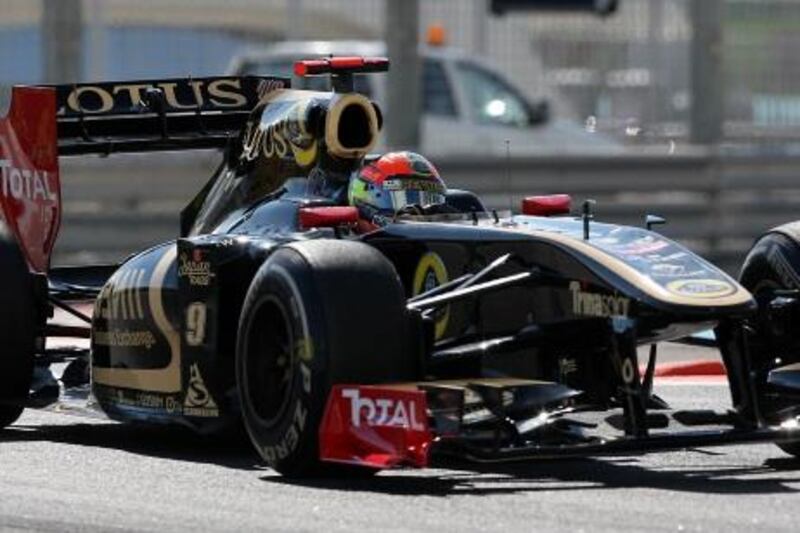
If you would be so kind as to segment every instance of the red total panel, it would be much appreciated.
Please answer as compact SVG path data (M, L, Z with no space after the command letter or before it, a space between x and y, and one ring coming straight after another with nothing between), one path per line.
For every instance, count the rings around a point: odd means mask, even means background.
M55 92L51 89L35 87L13 87L8 113L0 116L0 215L19 243L32 271L44 272L48 269L51 255L60 224L61 204L57 144Z

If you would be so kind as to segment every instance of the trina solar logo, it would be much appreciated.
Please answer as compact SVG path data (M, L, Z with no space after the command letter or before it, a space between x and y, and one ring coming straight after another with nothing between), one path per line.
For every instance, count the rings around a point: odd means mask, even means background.
M15 167L9 159L0 159L0 193L4 197L18 200L53 201L57 200L57 195L50 187L47 171L41 171Z
M572 281L569 286L569 290L572 295L572 304L573 312L578 315L598 317L608 317L617 316L628 317L630 306L630 300L624 297L611 295L594 293L583 291L581 287L581 283L577 281Z

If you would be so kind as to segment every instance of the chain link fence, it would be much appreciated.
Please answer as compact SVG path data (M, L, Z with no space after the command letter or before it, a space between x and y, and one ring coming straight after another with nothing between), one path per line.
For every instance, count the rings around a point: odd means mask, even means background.
M446 30L446 44L483 57L516 82L531 99L548 98L556 116L569 117L635 142L686 137L691 106L689 53L692 30L688 0L621 0L618 13L604 19L592 15L534 12L495 17L489 13L488 0L420 0L420 36L424 41L428 27L438 23ZM83 30L69 34L83 45L82 78L109 79L191 74L196 76L223 72L238 50L282 40L380 39L385 26L383 0L82 0ZM758 141L800 138L800 59L795 52L800 44L800 0L725 0L723 13L724 131L728 139ZM38 83L46 78L45 44L42 20L43 2L61 2L65 0L0 0L0 83Z
M773 225L796 217L797 188L794 177L799 158L774 157L793 152L793 140L800 141L800 60L795 53L800 35L800 0L724 0L722 50L725 143L742 143L751 149L722 159L695 157L687 146L666 157L663 150L636 163L629 153L586 160L566 156L518 158L475 156L476 168L453 154L436 157L451 185L477 189L492 205L506 206L509 195L506 185L513 180L515 195L532 192L565 192L602 199L609 220L637 224L644 205L673 219L665 232L733 269L756 234ZM604 132L629 145L656 145L659 151L666 141L684 142L691 122L692 0L621 0L618 13L603 19L590 14L526 13L495 17L488 10L489 0L420 0L420 40L428 39L428 28L439 24L445 31L445 45L481 58L513 81L532 102L545 97L551 104L553 117L569 117L580 129ZM77 78L99 80L213 75L225 72L240 50L288 40L380 40L386 27L384 0L0 0L0 84L54 82L53 65L72 50L82 51ZM178 230L177 214L210 174L217 158L146 155L104 159L68 158L62 159L64 220L56 261L119 260L132 250L174 237ZM83 23L54 37L52 12L44 2L58 2L61 9L76 8ZM681 183L706 188L681 194Z

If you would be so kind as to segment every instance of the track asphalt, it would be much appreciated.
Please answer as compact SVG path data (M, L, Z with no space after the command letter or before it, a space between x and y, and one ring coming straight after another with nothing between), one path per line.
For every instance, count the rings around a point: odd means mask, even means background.
M16 425L0 433L0 531L70 532L75 531L323 531L327 533L361 531L411 532L488 531L751 531L796 531L800 506L800 463L770 444L696 449L657 454L578 460L554 460L493 466L442 464L427 470L395 470L362 480L288 480L259 465L247 442L234 439L211 439L163 428L143 428L30 410ZM725 382L699 384L676 379L656 379L656 392L676 407L713 408L727 403Z

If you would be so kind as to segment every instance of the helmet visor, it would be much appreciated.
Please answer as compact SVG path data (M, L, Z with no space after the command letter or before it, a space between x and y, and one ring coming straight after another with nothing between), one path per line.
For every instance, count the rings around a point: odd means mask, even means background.
M390 191L387 193L391 196L392 207L395 211L401 209L407 205L412 205L427 206L437 204L441 204L445 202L445 195L435 192L412 190L401 190L399 191Z
M443 185L440 180L402 176L394 176L385 180L383 184L383 188L392 200L392 207L395 211L409 205L417 205L424 206L436 204L440 204L445 202L445 190Z

